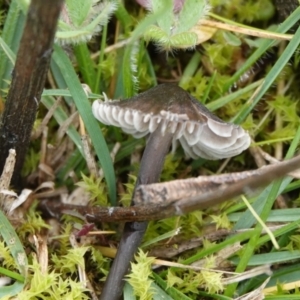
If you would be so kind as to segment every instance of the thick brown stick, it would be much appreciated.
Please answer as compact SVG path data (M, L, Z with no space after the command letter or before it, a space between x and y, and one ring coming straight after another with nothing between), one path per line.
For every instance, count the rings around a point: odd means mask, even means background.
M300 154L297 157L274 165L267 166L257 170L213 176L211 182L208 177L201 178L201 177L183 180L177 180L158 184L140 185L135 194L135 201L141 205L130 207L112 207L108 208L98 207L88 207L64 204L51 201L41 202L40 208L52 216L58 218L64 213L84 216L90 222L96 222L144 221L157 220L171 217L183 213L187 213L199 209L203 209L224 202L244 193L253 192L258 188L266 185L278 178L282 177L288 173L300 168ZM183 196L186 191L187 197ZM173 188L177 185L177 190Z
M63 2L63 0L32 0L28 10L27 18L17 57L10 88L1 122L0 135L0 174L3 169L9 149L16 149L16 163L12 183L15 188L20 189L20 176L30 139L32 129L36 116L37 110L43 89L48 69L52 51L52 47L56 29L57 22Z

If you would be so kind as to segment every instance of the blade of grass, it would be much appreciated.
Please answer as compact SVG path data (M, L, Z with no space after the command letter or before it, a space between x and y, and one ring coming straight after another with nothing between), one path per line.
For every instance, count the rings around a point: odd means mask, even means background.
M5 54L8 59L9 59L10 63L14 65L16 59L16 55L15 54L9 47L4 40L0 37L0 48L2 48L2 50ZM1 55L1 57L5 57L3 56Z
M134 294L134 291L131 285L127 282L126 283L123 290L124 296L124 300L136 300L136 298Z
M265 222L269 215L272 208L274 202L279 194L282 187L283 179L276 181L267 188L261 195L266 194L263 199L260 195L257 200L262 203L262 209L260 213L257 211L263 221ZM261 234L262 226L259 224L257 224L249 241L246 245L243 254L243 259L239 263L236 269L236 272L243 272L248 265L248 263L258 245L258 242ZM300 139L300 126L290 147L286 156L286 159L292 157L299 143ZM242 224L249 220L246 218L253 218L249 213L248 209L246 212L235 226L235 229L242 227L245 228ZM237 282L228 286L225 292L226 296L232 297L236 290ZM290 180L292 179L288 178Z
M22 30L19 29L24 27L25 17L21 11L19 5L18 0L14 0L10 3L8 13L6 18L1 36L3 40L11 51L12 53L16 53L22 33ZM11 76L11 72L13 68L13 64L7 60L7 57L0 48L0 89L3 89L7 87L7 84L6 80L10 80Z
M297 264L292 264L294 265L284 267L274 271L273 275L268 284L267 287L274 286L275 286L279 283L277 282L284 282L286 283L294 281L298 279L299 281L300 271L300 267L299 263Z
M142 144L143 141L136 139L130 139L122 143L122 147L121 148L117 153L116 157L115 158L115 163L116 163L120 161L131 154L137 146ZM126 167L128 167L127 165Z
M0 274L2 274L6 276L16 280L22 283L24 282L24 276L21 275L15 272L9 270L2 267L0 267Z
M248 267L251 266L256 266L268 264L277 264L290 261L292 260L296 260L300 258L300 252L299 250L295 250L293 251L284 251L269 253L265 253L253 255L248 262ZM235 257L230 259L231 262L237 265L243 257L239 258L240 257Z
M205 94L204 94L201 102L205 105L208 99L209 94L212 88L212 86L215 81L217 73L215 70L211 77L208 83L208 85L205 91Z
M247 60L235 74L233 75L224 88L224 92L228 90L240 77L243 73L244 73L257 61L267 50L269 48L276 43L275 41L271 40L265 40L261 45ZM300 18L300 7L299 7L279 26L277 32L280 33L284 33L294 26Z
M300 41L300 26L296 32L294 36L288 45L267 75L264 81L260 87L254 95L254 97L249 100L235 117L231 121L239 124L245 120L249 113L250 113L260 100L261 98L271 86L276 79L279 74L288 62L298 48ZM297 10L300 17L300 7Z
M275 237L279 237L283 235L293 231L299 228L300 223L300 219L297 220L286 225L285 226L274 231L273 234ZM257 240L257 245L258 247L261 246L270 240L269 236L265 235L261 237L260 237L258 241Z
M282 223L286 222L290 222L298 220L300 217L300 208L290 208L286 209L282 209L272 210L269 215L267 221L268 223L272 222L276 223L277 222L282 222ZM237 222L241 217L242 213L233 213L229 215L228 214L228 219L232 222Z
M271 231L261 219L259 216L252 207L245 196L242 196L242 199L246 205L249 210L257 221L262 227L270 238L270 239L272 242L273 246L277 249L279 249L280 248L272 232Z
M90 52L86 44L85 43L81 43L81 44L74 46L74 54L75 54L79 69L83 78L83 80L92 90L94 86L95 77L96 79L95 65L93 61L90 56Z
M222 295L217 294L211 295L213 294L209 294L205 292L199 291L198 293L199 297L201 294L203 300L204 299L211 299L226 300L231 300L233 299Z
M166 293L172 297L172 299L177 300L193 300L189 297L188 297L181 292L176 289L177 288L172 287L168 287L166 282L157 274L153 272L153 276L156 282Z
M105 25L104 27L103 25L103 30L102 34L101 39L100 53L98 62L97 67L97 71L95 75L96 80L94 80L93 85L93 91L98 92L100 92L101 86L101 66L104 60L104 51L106 46L107 32L107 25Z
M0 288L0 296L7 292L20 291L24 287L25 283L25 279L27 276L27 267L28 265L27 256L23 246L19 238L14 229L2 211L0 209L0 234L3 238L4 241L9 248L12 256L14 259L23 279L23 283L17 283L12 286Z
M284 193L286 193L297 189L300 188L300 180L296 180L298 181L295 181L289 184L284 191Z
M189 61L187 65L184 70L178 85L183 88L185 84L191 79L198 68L198 66L201 60L201 54L198 52L196 52Z
M118 5L117 9L115 13L116 18L121 22L122 26L124 29L126 35L130 33L130 28L132 25L133 24L131 15L128 13L124 6L120 1L118 4Z
M273 188L273 184L272 184L262 191L262 192L257 198L255 202L252 205L253 209L260 215L265 208L265 206L268 196ZM234 228L236 230L251 228L255 222L255 220L250 212L247 209L247 211L243 213L241 217L235 225ZM281 194L287 185L292 181L292 180L291 176L279 181L281 182L278 191L274 197L277 198L279 194Z
M277 270L273 270L273 272L272 276L267 284L265 289L263 290L269 290L270 287L274 287L274 292L276 292L278 284L278 282L285 283L296 281L299 276L299 265L294 266L294 265L291 267L287 267L281 268ZM251 291L252 291L262 284L266 278L266 276L260 276L252 278L246 282L242 283L238 288L238 293L243 295Z
M70 173L70 171L74 171L81 162L83 160L83 156L81 152L80 154L78 147L70 156L66 161L62 167L62 168L59 169L56 175L57 176L57 180L62 183L65 182L66 179Z
M6 286L0 287L0 296L2 300L5 297L10 297L6 299L12 299L11 297L15 296L16 295L22 291L24 287L24 283L22 283L18 281L16 281L16 282L9 286Z
M206 105L207 107L210 111L214 111L235 100L245 94L248 93L259 86L263 81L261 80L252 83L243 88L236 91L218 99L209 103Z
M227 209L226 208L225 212L228 216L232 222L237 222L241 216L243 214L241 213L234 213L237 211L244 211L245 207L245 205L241 202L237 202L239 203L234 204ZM297 180L290 183L286 186L282 192L283 193L287 193L295 190L300 188L300 180ZM294 209L284 209L278 210L283 213L282 214L283 216L282 220L283 220L285 212L285 210L287 215L291 214L293 213L288 211L293 211L297 208L292 208ZM254 199L250 199L250 203L253 203L255 199L253 198ZM279 217L276 212L276 209L274 215L274 216ZM271 221L273 220L269 219L267 220L273 222ZM273 213L274 209L272 212ZM281 221L284 222L286 221Z
M100 129L99 125L93 115L91 110L91 106L82 88L77 76L71 63L69 59L63 50L59 46L55 45L54 49L53 58L56 63L59 67L64 79L67 84L75 103L78 110L81 116L94 146L101 165L103 169L108 188L110 199L112 205L116 205L116 183L112 160L106 143L102 133Z
M81 155L84 156L82 145L81 138L79 134L74 127L75 126L70 126L67 130L68 135L74 143L79 151L80 151ZM63 124L68 118L68 116L63 109L59 106L55 111L54 113L54 117L58 123L59 124ZM49 109L54 105L55 101L52 97L48 96L43 96L45 97L42 97L41 101L46 108Z
M273 296L268 295L264 298L267 300L269 299L270 300L298 300L300 296L298 295L300 294L292 295L294 294L290 294L286 295L271 295Z
M273 184L271 184L258 196L256 201L252 205L256 212L260 215L264 211L266 202L268 197L268 195L271 191L273 186ZM247 210L241 217L234 227L235 230L243 229L252 227L255 221L251 213ZM300 139L300 126L290 147L287 155L286 158L291 158L295 152L295 151ZM292 180L291 176L286 178L282 179L278 192L275 196L275 198L279 195Z
M143 248L155 243L156 243L162 240L168 239L175 236L176 235L180 232L180 228L177 228L165 233L166 234L159 235L159 236L148 241L143 243L140 247Z
M63 76L58 65L57 65L53 59L52 59L50 63L51 71L57 85L59 89L66 89L68 88ZM64 99L69 106L71 106L74 101L73 100L71 95L70 93L70 97L64 97Z
M153 85L156 86L157 84L157 80L154 66L148 51L145 51L145 60L147 64L147 69L151 78L153 82Z
M213 245L207 249L204 249L196 254L183 261L182 263L188 265L205 257L221 250L227 246L231 245L235 243L241 242L246 240L249 239L252 234L252 232L248 231L244 232L231 236L227 239L219 244Z
M151 288L155 291L153 296L153 300L172 300L174 299L170 297L166 292L153 282L152 281Z
M56 96L71 97L71 94L69 90L65 89L45 89L43 92L42 96ZM103 97L104 96L97 94L93 93L89 93L91 94L88 94L88 99L98 99Z

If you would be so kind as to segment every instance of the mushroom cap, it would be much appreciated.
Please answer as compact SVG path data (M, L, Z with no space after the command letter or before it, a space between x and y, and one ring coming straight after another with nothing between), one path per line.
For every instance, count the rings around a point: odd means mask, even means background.
M173 146L179 141L185 151L186 155L194 159L200 157L207 159L213 160L231 157L239 154L244 150L249 147L251 140L249 135L244 129L237 125L225 122L214 115L202 104L183 89L174 84L161 84L151 89L132 98L121 100L107 100L103 101L97 100L93 102L92 109L94 116L103 124L121 127L124 132L131 134L137 138L145 136L150 133L154 132L161 123L162 133L167 130L174 134L173 141Z

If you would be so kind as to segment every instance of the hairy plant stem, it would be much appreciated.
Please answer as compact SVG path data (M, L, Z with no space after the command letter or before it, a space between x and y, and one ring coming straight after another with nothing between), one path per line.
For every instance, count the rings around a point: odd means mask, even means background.
M125 283L124 278L129 269L129 265L133 258L135 253L141 242L147 228L148 222L127 222L125 225L119 246L118 251L111 268L104 286L100 299L103 300L117 300L122 296L123 287ZM146 184L155 183L159 181L160 176L163 166L166 154L168 153L172 139L172 134L166 131L162 134L160 125L155 132L151 133L142 157L140 168L135 188L142 184ZM131 204L134 205L134 197L135 191L134 191Z

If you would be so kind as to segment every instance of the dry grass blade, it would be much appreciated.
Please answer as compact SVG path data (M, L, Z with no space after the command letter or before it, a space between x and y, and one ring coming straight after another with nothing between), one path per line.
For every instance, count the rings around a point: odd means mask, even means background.
M43 120L37 129L32 133L31 138L33 140L37 139L42 133L44 129L47 125L52 117L55 111L61 103L62 97L58 97L54 104L48 111Z
M5 162L5 163L2 174L0 178L0 207L4 209L4 211L9 211L12 201L9 201L9 199L12 199L10 195L6 195L3 191L8 190L10 185L11 179L13 175L15 163L16 161L16 151L13 149L9 149L9 154Z
M274 32L260 30L260 29L253 28L247 27L241 27L236 25L232 25L224 23L214 21L210 20L202 20L198 23L212 28L216 28L232 32L241 33L247 35L270 39L287 40L291 40L293 36L294 35L288 34L282 34Z

